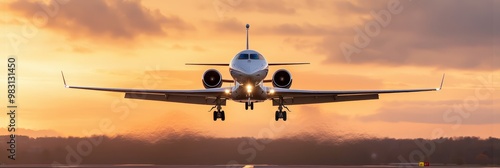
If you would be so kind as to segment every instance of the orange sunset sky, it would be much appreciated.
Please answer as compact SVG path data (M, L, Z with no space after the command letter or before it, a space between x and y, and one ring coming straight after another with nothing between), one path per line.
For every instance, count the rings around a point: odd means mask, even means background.
M128 134L156 137L173 132L191 132L222 137L280 137L299 134L391 137L398 138L434 138L440 135L448 137L461 136L500 137L500 46L500 1L488 0L466 1L402 1L282 0L237 0L175 1L171 0L111 1L90 0L40 1L9 0L1 2L0 20L2 56L4 63L0 64L2 77L2 109L7 105L6 92L7 55L16 55L18 67L18 110L17 120L18 134L37 136L83 136L91 134L104 134L109 135ZM168 89L202 89L201 76L209 67L184 66L188 62L228 63L233 56L245 47L245 23L250 23L250 48L261 52L269 62L310 62L310 65L299 66L271 67L269 76L279 68L286 68L293 74L293 89L400 89L438 87L443 73L446 77L443 91L400 94L384 94L377 100L310 105L291 106L287 121L274 122L274 108L269 101L256 104L254 111L244 111L244 104L230 101L224 108L227 120L214 122L207 106L123 99L124 94L70 89L64 89L60 71L64 71L67 83L71 85L129 88ZM7 114L0 116L1 133L5 134L8 123ZM227 67L214 67L222 73L224 78L230 78ZM354 46L353 53L343 52L342 46ZM360 46L359 36L369 36Z

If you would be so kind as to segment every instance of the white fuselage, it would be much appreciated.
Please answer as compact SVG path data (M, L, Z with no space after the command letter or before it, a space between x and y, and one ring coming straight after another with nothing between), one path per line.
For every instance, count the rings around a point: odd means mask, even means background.
M253 50L243 50L234 57L230 63L230 73L235 82L235 86L231 89L231 96L234 101L241 102L259 102L263 101L267 99L268 90L267 87L263 86L263 81L266 77L268 73L268 64L265 58L259 53Z

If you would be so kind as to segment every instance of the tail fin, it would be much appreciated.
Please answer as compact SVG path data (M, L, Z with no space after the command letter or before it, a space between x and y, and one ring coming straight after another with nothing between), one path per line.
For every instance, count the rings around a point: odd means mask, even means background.
M248 51L249 47L249 31L248 33L250 25L248 24L246 24L246 48Z

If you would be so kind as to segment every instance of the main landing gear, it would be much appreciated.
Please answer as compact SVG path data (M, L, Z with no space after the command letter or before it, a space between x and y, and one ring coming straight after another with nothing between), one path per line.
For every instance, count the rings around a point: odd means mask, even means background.
M217 98L216 101L216 105L209 110L209 113L212 109L216 108L218 110L214 111L213 112L213 120L215 121L220 118L223 122L225 119L225 114L221 107L221 103L220 98Z
M223 122L225 119L225 115L224 111L213 111L213 120L215 121L220 118Z
M283 119L283 121L286 121L287 119L287 115L286 111L283 110L283 108L287 109L290 113L291 112L284 104L283 98L281 96L278 100L278 111L276 111L275 116L275 120L278 121L279 119Z

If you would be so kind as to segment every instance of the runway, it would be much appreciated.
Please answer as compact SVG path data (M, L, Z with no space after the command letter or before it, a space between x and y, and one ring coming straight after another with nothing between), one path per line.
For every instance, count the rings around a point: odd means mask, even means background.
M227 168L275 168L280 168L284 167L293 168L310 168L314 167L323 168L355 168L359 167L364 168L387 168L406 167L401 165L274 165L258 164L236 165L165 165L143 164L96 164L64 166L53 166L49 164L15 164L13 165L0 165L0 167L32 168L37 167L41 168L58 167L83 168ZM450 166L439 165L432 166L432 165L428 167L448 168L461 167L475 167L479 168L482 167L486 167L491 168L491 166L463 165L461 166L455 165L448 165ZM407 167L417 167L419 166L413 165L408 165Z

